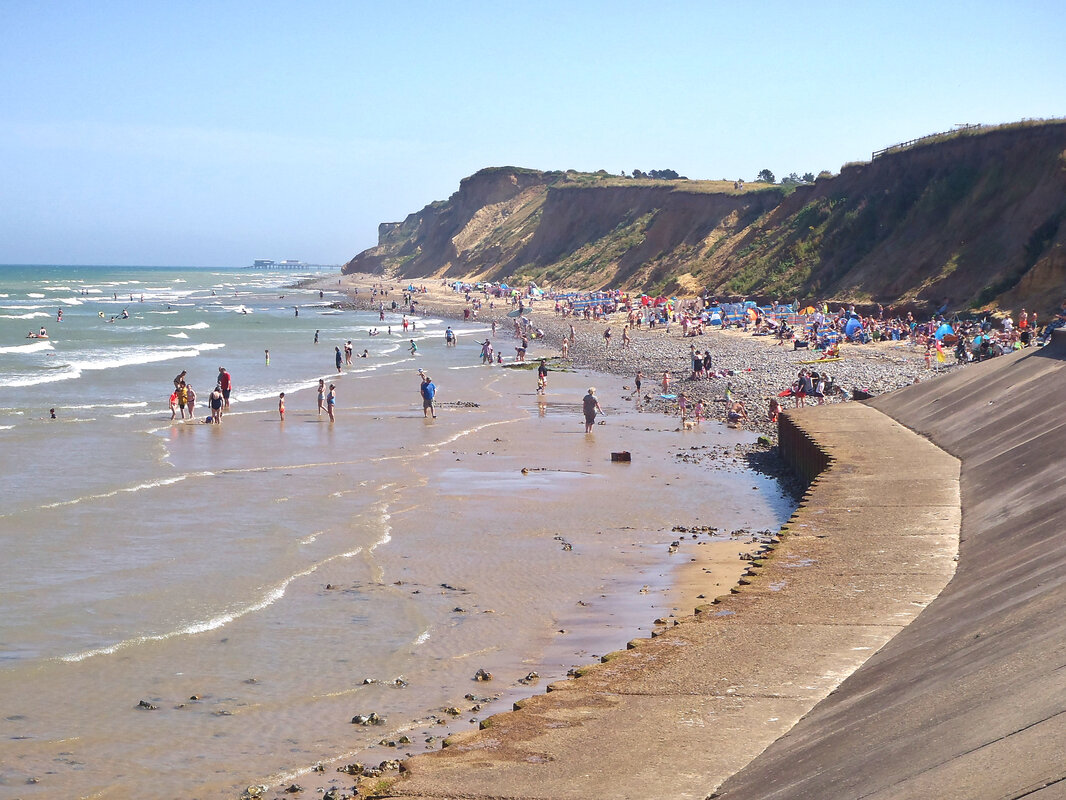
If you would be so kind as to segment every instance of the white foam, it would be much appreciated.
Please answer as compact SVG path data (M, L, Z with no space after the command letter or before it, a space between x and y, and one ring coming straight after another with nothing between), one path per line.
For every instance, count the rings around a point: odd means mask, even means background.
M237 609L217 615L209 619L192 622L176 630L161 634L148 635L127 639L108 646L59 657L64 662L79 662L94 656L111 654L123 649L139 644L170 639L179 636L200 634L218 629L244 616L267 608L282 598L293 581L312 574L325 564L340 558L351 558L362 552L362 547L355 550L332 556L288 577L262 595L259 600Z
M200 330L209 328L210 324L202 321L190 325L170 326L177 329L186 330ZM158 312L161 313L178 313L176 312Z
M193 358L204 352L220 349L226 346L221 343L205 343L191 346L178 346L154 348L150 349L139 348L123 351L106 358L72 361L70 367L80 371L89 371L104 370L119 367L153 363L181 358Z
M185 339L189 338L187 333L180 332L173 334L166 334L170 338L174 338Z
M86 409L107 408L143 408L148 406L147 402L140 402L114 403L91 404L67 406L65 408L82 410Z
M49 509L76 505L84 502L113 497L123 493L134 493L150 489L171 485L182 482L189 478L213 476L215 473L208 471L189 473L169 478L152 481L99 494L83 496L69 500L44 505L40 508Z
M28 344L4 347L0 347L0 354L27 353L37 352L45 350L54 350L52 344L48 341L42 341L38 340Z

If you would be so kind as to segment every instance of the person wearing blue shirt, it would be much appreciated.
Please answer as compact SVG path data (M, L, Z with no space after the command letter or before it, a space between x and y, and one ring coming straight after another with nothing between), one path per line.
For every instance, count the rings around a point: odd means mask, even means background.
M423 401L424 416L435 418L435 412L433 405L436 388L429 375L423 375L420 390Z

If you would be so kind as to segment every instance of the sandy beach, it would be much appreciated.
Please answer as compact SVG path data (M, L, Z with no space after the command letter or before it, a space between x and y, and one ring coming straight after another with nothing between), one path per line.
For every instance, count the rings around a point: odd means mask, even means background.
M661 399L657 379L665 369L672 371L675 387L692 399L703 398L710 428L725 418L725 390L751 410L744 426L751 438L723 449L707 445L677 448L675 459L705 471L755 469L797 492L795 481L776 455L777 426L769 422L765 412L768 399L790 384L809 353L778 346L774 340L737 331L716 331L703 336L682 338L680 328L632 331L632 345L624 350L619 343L605 350L601 331L609 323L574 320L575 338L567 359L561 359L561 343L571 324L554 312L552 302L539 300L529 313L533 326L545 331L528 358L531 368L544 356L551 370L578 369L615 376L620 383L612 402L628 404L648 421L646 431L663 443L684 435L676 402ZM678 520L670 549L687 558L670 576L672 612L647 623L649 632L676 624L676 619L691 616L693 609L731 591L749 563L741 558L759 554L760 543L772 538L775 531L735 531L728 542L700 541L708 532ZM833 364L837 384L878 393L935 377L937 372L926 369L924 354L900 342L845 346L844 360ZM437 281L422 283L428 291L416 294L417 314L410 316L435 315L461 320L469 306L465 298ZM516 699L543 691L537 679L485 697L477 691L492 684L477 684L468 699L478 701L459 718L504 710ZM322 286L347 292L348 300L337 305L345 308L376 309L379 299L371 297L371 287L383 285L378 276L342 276L340 288L331 281ZM321 790L342 798L354 789L352 776L335 772L345 764L328 764L321 773L300 776L298 783L305 791ZM510 305L486 299L476 321L485 324L497 323L496 349L512 354L512 320L506 316ZM716 369L731 371L730 376L708 380L689 380L690 346L712 350ZM438 749L442 735L469 730L471 725L432 719L428 725L406 736L412 742L427 741L426 750ZM380 757L387 778L407 751L401 749L367 754L361 759L375 776ZM396 282L387 282L386 306L402 299L402 286ZM633 391L632 380L638 369L644 373L644 389L638 398ZM287 786L277 785L271 789L280 796ZM363 778L364 791L375 784Z

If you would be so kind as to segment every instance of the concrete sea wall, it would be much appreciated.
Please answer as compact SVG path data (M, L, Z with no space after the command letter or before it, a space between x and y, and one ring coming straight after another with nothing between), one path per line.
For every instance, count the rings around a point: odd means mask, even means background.
M1066 423L1060 399L1066 395L1066 331L1059 331L1048 346L990 360L932 382L880 397L869 404L961 460L961 540L957 573L948 586L920 616L759 757L724 784L718 796L732 800L779 798L869 798L879 800L918 798L1058 798L1066 796L1066 536ZM901 463L892 473L916 484L936 479L922 459ZM879 529L891 537L894 522L885 518Z
M406 777L389 788L389 797L454 798L703 798L789 731L868 659L901 632L944 587L954 572L959 526L959 461L882 413L861 403L789 411L783 424L797 444L791 455L809 467L813 481L800 507L780 533L770 557L755 560L739 587L697 610L696 614L583 670L579 678L553 683L548 690L484 721L482 730L454 736L445 749L405 761ZM909 467L923 464L921 477Z

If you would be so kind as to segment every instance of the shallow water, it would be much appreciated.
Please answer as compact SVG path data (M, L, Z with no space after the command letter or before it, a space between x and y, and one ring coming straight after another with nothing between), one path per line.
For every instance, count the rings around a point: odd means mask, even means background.
M681 434L672 419L636 413L617 378L594 377L607 418L587 437L577 408L590 376L552 371L546 398L535 397L535 372L477 365L479 327L455 323L460 346L444 347L445 321L419 318L415 334L370 337L377 314L330 312L317 292L284 288L291 275L245 271L90 268L0 269L0 549L0 706L3 710L0 797L236 797L243 786L306 771L316 762L368 751L379 760L398 753L375 745L488 688L470 681L478 667L494 672L493 693L510 692L531 668L549 678L621 645L671 602L673 524L776 528L791 509L771 481L735 469L710 471L676 460L678 450L702 444L727 445L748 436L716 426ZM223 363L234 375L233 403L221 426L171 420L167 401L175 374L185 368L203 404ZM423 419L416 368L429 370L439 388L437 420ZM336 424L315 410L318 377L339 387ZM371 354L336 374L332 347L348 339ZM385 726L352 726L351 716L372 711L388 716ZM24 328L44 322L53 338L26 342ZM611 463L611 451L632 450L633 464ZM277 394L286 391L287 419L278 421ZM408 356L404 343L419 340L419 357ZM127 306L131 318L106 321Z

